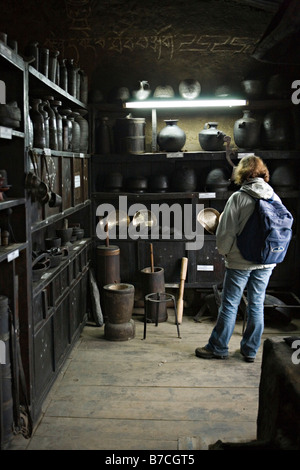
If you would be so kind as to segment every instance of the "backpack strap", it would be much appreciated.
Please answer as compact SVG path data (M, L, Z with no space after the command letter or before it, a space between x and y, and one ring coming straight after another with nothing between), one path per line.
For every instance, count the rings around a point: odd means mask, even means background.
M250 194L246 191L242 189L239 189L239 192L241 192L245 193L255 200L256 201L260 200L261 199L267 201L271 203L274 201L274 196L275 192L273 190L273 193L271 197L271 198L266 199L264 198L257 198L254 196Z

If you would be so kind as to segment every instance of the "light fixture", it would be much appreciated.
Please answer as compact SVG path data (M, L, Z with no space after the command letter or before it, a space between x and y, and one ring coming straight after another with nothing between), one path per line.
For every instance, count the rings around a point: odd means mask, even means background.
M173 108L197 108L226 107L230 107L243 106L247 105L247 100L239 99L204 99L200 100L155 100L139 101L125 102L125 108L132 109L159 109L166 108L164 109Z
M153 100L149 99L151 100L125 102L123 106L127 109L152 109L152 151L155 152L157 148L157 109L202 108L223 108L240 107L245 106L248 104L247 100L241 99L209 99L187 100L174 100L170 99L162 100Z

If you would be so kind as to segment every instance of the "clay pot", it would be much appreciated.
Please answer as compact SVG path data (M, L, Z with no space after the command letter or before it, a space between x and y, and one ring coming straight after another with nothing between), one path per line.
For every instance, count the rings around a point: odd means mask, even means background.
M228 177L224 169L219 168L215 168L209 172L206 181L205 187L206 191L212 191L219 192L226 191L231 182Z
M144 118L117 118L114 129L115 145L117 153L143 153L145 150L145 130L146 122Z
M63 110L59 110L59 112L62 118L62 139L63 151L68 151L72 150L72 134L73 128L71 120L67 117L73 112L69 109L61 109Z
M172 187L173 191L184 192L191 192L196 190L197 184L197 178L195 170L191 168L185 167L178 167L175 171L172 176Z
M208 151L220 151L224 150L224 141L225 133L217 129L218 123L216 122L209 122L204 124L204 128L199 134L199 142L203 150Z
M45 111L48 113L49 117L49 148L53 150L58 150L58 145L57 126L56 115L54 110L51 105L54 100L54 96L46 96L43 98L46 104L44 106Z
M32 277L33 281L37 281L44 272L49 268L50 264L50 260L47 254L43 253L40 255L33 261L32 266Z
M73 152L79 152L80 150L80 137L81 139L80 132L80 126L76 119L77 119L79 115L80 114L76 112L72 112L68 117L71 122L72 126L72 148L71 148Z
M142 176L140 177L131 177L127 179L127 181L126 186L129 191L136 192L144 192L147 190L148 184L148 179Z
M293 129L290 115L287 111L281 110L276 110L270 112L266 114L263 120L262 127L262 143L265 149L290 149L292 145L293 141Z
M118 192L122 189L123 183L123 176L121 173L117 172L112 172L107 175L105 179L105 189L109 191Z
M151 92L148 81L140 81L140 86L138 90L134 90L132 93L133 98L136 100L144 100L148 98L150 96Z
M238 147L245 150L251 149L258 148L260 143L261 121L255 118L250 110L243 110L243 117L237 120L234 125L233 133L235 142Z
M56 233L57 237L61 238L61 241L63 245L69 242L71 238L73 230L73 228L64 228L62 229L56 229Z
M200 83L196 80L192 79L185 79L179 83L179 93L182 98L190 100L195 99L198 97L201 91L201 87Z
M62 117L58 111L58 107L62 105L62 102L58 100L54 100L52 101L51 102L51 106L55 114L56 119L57 135L57 150L63 150L63 132Z
M167 191L169 187L169 180L167 176L165 175L155 175L151 178L150 182L150 186L152 191L155 192L160 192L162 193Z
M280 165L275 169L270 178L270 182L271 186L276 190L274 191L287 191L295 189L297 182L296 184L296 180L295 171L289 166L291 165Z
M57 57L59 56L60 52L58 51L51 51L49 55L49 67L48 78L54 83L56 83L57 69L57 64L58 60Z
M160 150L168 152L175 152L180 151L183 147L186 141L186 135L184 131L177 125L178 120L174 119L163 120L167 125L160 131L157 136L157 142L159 146Z
M46 249L57 248L59 248L61 245L61 238L57 237L53 237L51 238L47 238L45 239L45 243Z
M49 49L45 48L41 48L39 51L39 70L44 76L48 78L49 68Z
M88 111L79 108L74 111L79 114L75 117L75 121L79 124L80 128L80 141L79 148L80 152L87 153L88 151L89 128L89 126L88 122L83 116L87 114Z
M256 79L248 79L242 81L241 84L242 89L243 93L247 98L252 99L256 99L260 97L262 93L263 89L263 84L260 80Z
M103 117L99 119L99 124L97 125L96 138L95 147L96 145L96 153L103 154L110 154L112 150L112 131L108 123L109 120L108 117Z
M39 99L33 99L32 102L32 108L30 111L30 115L33 125L33 136L34 138L33 143L34 147L39 148L44 148L46 144L44 119L39 109L39 105L43 102Z

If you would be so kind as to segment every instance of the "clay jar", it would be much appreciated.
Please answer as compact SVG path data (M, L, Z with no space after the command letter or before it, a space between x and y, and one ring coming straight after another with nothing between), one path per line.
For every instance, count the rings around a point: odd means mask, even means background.
M67 71L68 79L68 93L72 95L72 96L76 98L77 96L77 77L79 69L79 68L74 65L74 59L67 59L66 62Z
M66 59L61 59L60 64L60 70L59 85L61 88L67 92L68 92L68 72L66 64Z
M80 152L87 153L88 151L88 146L89 126L87 120L82 117L87 114L88 111L80 108L75 110L76 114L77 112L78 114L75 118L76 122L79 124L80 128L80 143L79 148Z
M50 80L55 83L56 82L57 70L57 65L58 59L56 58L60 55L59 51L50 51L49 56L49 69L48 76L49 80Z
M184 131L177 125L178 120L174 119L170 119L168 120L163 120L166 124L165 128L160 131L157 136L157 142L159 146L160 150L168 152L175 152L180 151L183 147L186 141L186 135Z
M104 117L100 118L99 123L97 127L97 134L96 132L97 137L96 142L96 152L102 154L110 154L112 149L112 137L111 130L108 124L108 117Z
M49 148L53 150L58 150L57 126L56 116L54 111L51 106L52 102L53 100L54 102L54 97L52 96L46 96L43 98L45 102L44 108L47 113L48 111L49 121Z
M44 105L45 107L47 103L45 101L41 101L41 102L39 105L39 110L42 115L44 120L45 134L45 147L48 148L49 148L49 117L48 112L44 109Z
M208 191L213 191L218 192L227 191L228 187L229 186L231 182L228 177L225 170L221 168L215 168L208 173L206 180L205 190Z
M270 183L273 188L277 191L290 191L296 188L297 184L296 179L296 174L293 168L289 165L280 165L273 171L270 179Z
M172 176L172 187L173 191L184 192L191 192L196 190L197 184L197 178L195 170L191 168L185 167L178 167L175 171Z
M39 110L39 105L43 102L39 99L33 99L32 102L32 108L30 111L30 115L33 125L33 136L34 138L33 143L34 147L39 148L44 148L46 143L45 136L45 128L44 119L42 115Z
M245 150L257 148L259 147L260 140L261 122L260 120L254 118L252 112L249 110L243 110L243 117L237 120L234 125L233 133L235 142L238 147Z
M76 112L72 112L69 116L69 118L72 124L72 151L75 152L79 152L80 150L80 126L76 119L79 115L80 114Z
M71 109L61 109L63 110L59 110L59 112L62 118L62 139L63 151L71 151L72 149L72 132L73 128L71 120L67 117L72 113Z
M217 129L218 123L216 122L209 122L204 124L204 128L199 134L199 142L203 150L208 151L220 151L224 150L224 141L225 133Z
M267 113L264 117L262 127L262 143L265 149L289 149L292 143L293 131L290 114L286 111L282 110L278 111L277 110Z
M62 118L58 111L58 107L62 105L62 102L57 100L53 100L52 102L51 100L51 106L55 114L56 119L57 133L57 150L63 150L63 135Z

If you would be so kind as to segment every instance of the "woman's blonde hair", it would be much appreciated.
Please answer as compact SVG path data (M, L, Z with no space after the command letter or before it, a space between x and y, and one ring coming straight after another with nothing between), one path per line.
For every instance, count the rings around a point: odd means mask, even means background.
M265 182L269 182L269 172L267 167L260 157L254 155L250 155L252 156L243 157L235 169L234 174L234 180L237 185L242 185L246 181L253 178L259 177L263 178Z

